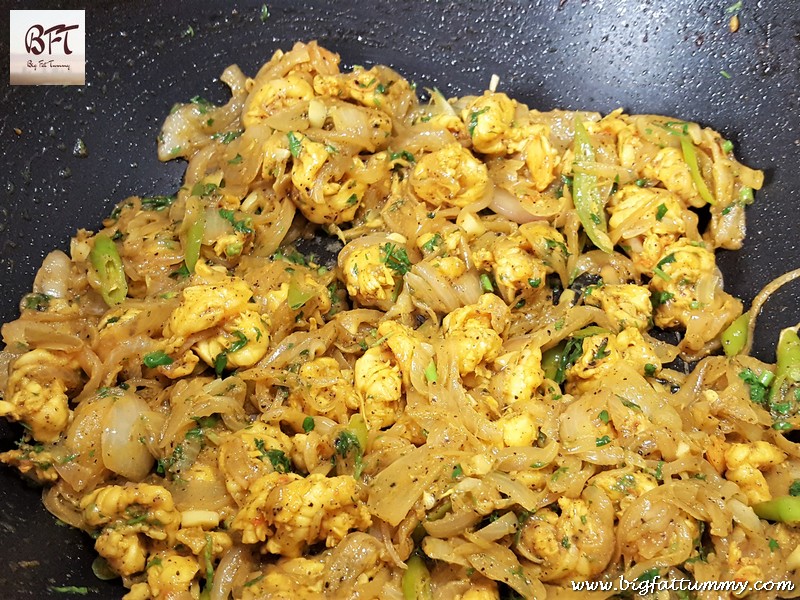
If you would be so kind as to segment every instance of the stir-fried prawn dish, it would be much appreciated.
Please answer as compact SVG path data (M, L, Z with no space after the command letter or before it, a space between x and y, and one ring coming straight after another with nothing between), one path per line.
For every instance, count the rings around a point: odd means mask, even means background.
M125 198L96 232L78 230L67 251L47 255L15 320L2 327L0 415L23 426L17 447L0 454L0 460L43 486L44 504L57 518L95 538L97 576L122 579L129 600L261 598L458 599L590 597L572 590L575 582L675 580L746 582L754 599L794 593L753 590L757 581L800 583L800 448L791 432L800 426L800 340L795 329L783 330L772 365L748 356L756 316L769 293L798 274L792 271L759 294L750 310L724 290L714 251L742 247L746 213L764 174L737 162L732 142L696 123L665 116L531 109L491 85L478 95L447 99L438 89L421 89L387 66L340 68L339 56L313 42L279 51L251 78L232 65L221 76L232 97L222 106L196 96L168 113L157 142L160 160L186 159L184 183L174 195ZM301 251L312 238L325 252Z

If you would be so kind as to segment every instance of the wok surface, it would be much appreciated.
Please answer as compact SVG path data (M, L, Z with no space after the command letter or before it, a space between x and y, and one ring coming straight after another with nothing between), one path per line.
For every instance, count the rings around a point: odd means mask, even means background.
M482 92L493 72L500 76L500 90L536 109L568 108L608 112L621 106L628 112L672 115L715 128L736 144L736 153L746 164L766 170L766 184L748 211L748 237L743 251L718 253L727 289L748 304L759 289L776 276L800 265L793 194L800 189L800 5L794 0L742 1L740 31L731 34L726 10L734 1L585 0L430 2L379 0L267 2L270 17L262 22L261 1L236 3L204 1L166 3L147 0L118 6L110 2L59 2L59 8L86 8L87 73L85 86L3 86L0 108L0 148L5 162L0 197L0 312L2 323L17 317L19 298L29 290L40 261L51 248L68 249L69 237L79 228L96 229L117 202L130 195L169 194L179 188L185 162L157 162L155 137L170 107L197 94L221 103L228 97L217 76L232 62L251 75L277 49L313 39L342 55L344 65L384 63L425 87L437 87L447 96ZM88 536L58 525L40 504L40 491L24 485L10 469L0 468L0 589L4 598L41 598L55 595L52 586L87 586L90 598L120 598L124 592L119 582L101 582L91 574L92 542ZM759 323L755 355L770 361L779 329L800 321L796 299L800 286L788 287L770 301ZM0 425L0 450L11 448L19 430ZM88 158L72 155L77 139L85 141ZM8 57L8 37L0 34L0 57ZM47 2L26 2L23 8L48 8Z

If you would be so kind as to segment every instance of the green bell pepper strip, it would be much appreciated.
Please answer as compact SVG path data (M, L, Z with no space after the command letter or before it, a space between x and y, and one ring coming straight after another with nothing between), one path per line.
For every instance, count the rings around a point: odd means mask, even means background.
M694 184L701 198L707 203L713 205L717 203L708 188L700 172L695 148L693 142L688 134L684 134L679 138L684 159L688 167Z
M205 212L201 207L196 213L193 220L187 229L184 254L184 261L190 273L194 272L196 263L199 259L203 236L205 228Z
M126 298L128 289L127 283L122 262L114 242L106 234L98 234L95 238L95 243L89 255L90 261L96 272L100 283L101 294L107 305L112 306L119 304Z
M790 380L794 383L800 382L800 337L795 329L784 329L780 335L776 351L776 377Z
M776 349L776 364L775 377L771 386L769 398L771 403L776 401L776 398L786 393L787 389L786 384L795 384L800 383L800 338L794 329L789 328L782 331Z
M407 569L402 578L401 584L404 600L432 600L431 580L430 573L423 559L418 554L414 554L406 561Z
M758 516L763 519L791 524L797 524L800 520L800 497L786 496L781 496L768 501L763 502L753 505L753 509Z
M600 194L597 176L583 172L574 172L573 179L573 202L578 216L589 239L600 249L610 255L613 251L613 245L608 235L605 211L605 204ZM587 130L582 122L576 117L575 124L574 151L576 163L580 166L594 162L595 156Z
M721 335L721 340L723 349L726 356L731 357L738 355L744 348L747 343L748 335L749 313L745 312L735 320Z

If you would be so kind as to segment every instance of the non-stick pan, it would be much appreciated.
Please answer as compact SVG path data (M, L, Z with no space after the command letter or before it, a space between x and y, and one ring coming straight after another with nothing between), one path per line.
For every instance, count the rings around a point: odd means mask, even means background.
M0 183L0 316L3 322L17 317L19 298L29 290L41 259L51 248L67 249L69 237L79 228L96 229L117 202L132 194L170 194L180 186L183 163L160 164L156 159L156 134L171 105L197 95L223 102L226 89L215 80L226 66L236 62L250 75L278 48L288 48L297 40L316 40L342 55L345 65L388 63L423 88L436 86L448 96L482 92L493 73L500 77L500 89L535 108L591 109L605 113L621 106L630 112L674 115L715 128L735 143L736 153L746 164L766 170L766 185L748 211L748 238L743 252L718 254L727 289L748 303L762 286L781 273L800 264L797 236L800 184L800 4L793 0L545 0L530 3L505 0L430 2L379 0L265 2L159 2L148 0L117 5L108 1L5 4L0 16L7 20L7 8L86 8L87 69L85 86L11 86L3 82L0 109L0 148L4 163ZM61 525L40 506L40 490L27 486L10 469L0 468L0 598L43 598L61 595L52 588L87 587L90 598L119 598L124 592L119 582L101 582L91 574L92 540ZM787 288L768 303L758 330L755 354L771 361L778 330L800 320L798 286ZM19 430L0 425L0 450L12 447ZM8 36L0 30L0 57L8 57ZM728 21L738 13L739 30L731 33ZM89 156L73 151L79 139L85 144Z

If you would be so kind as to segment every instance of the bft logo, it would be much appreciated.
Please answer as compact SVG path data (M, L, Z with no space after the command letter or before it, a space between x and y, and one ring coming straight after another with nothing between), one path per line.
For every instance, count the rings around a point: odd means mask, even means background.
M39 24L35 24L28 29L25 38L25 45L27 52L37 55L41 55L46 47L49 55L53 55L53 45L60 43L63 48L63 54L68 55L73 54L68 44L69 31L79 29L80 25L76 24L71 25L61 24L53 26L45 30L43 26ZM47 36L47 46L45 46L44 36Z
M10 84L15 85L35 85L40 84L71 85L83 85L85 81L85 10L10 10Z

